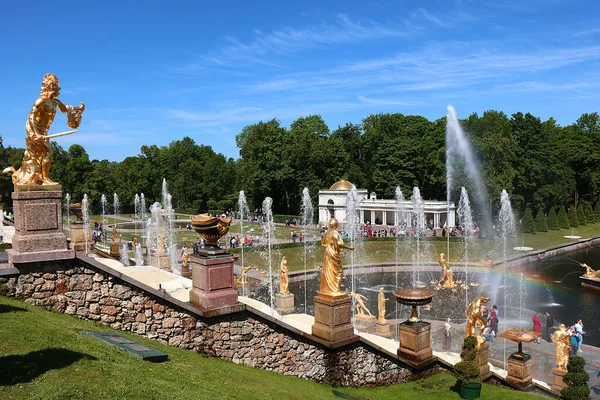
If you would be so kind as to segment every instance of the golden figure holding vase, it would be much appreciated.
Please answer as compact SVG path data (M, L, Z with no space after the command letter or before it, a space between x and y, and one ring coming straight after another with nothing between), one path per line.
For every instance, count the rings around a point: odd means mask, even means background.
M466 309L466 319L467 319L465 332L467 336L476 336L478 343L478 347L482 346L485 340L483 336L483 332L487 325L486 320L483 316L482 311L482 307L483 303L487 303L490 299L486 297L478 297L470 302ZM479 324L479 330L477 333L477 327Z
M4 169L3 173L12 172L12 180L15 185L56 185L49 176L52 159L52 152L49 140L54 137L76 132L70 131L54 135L48 136L48 132L56 114L56 109L67 114L67 125L75 129L79 127L81 120L81 116L86 106L82 103L77 107L64 104L58 99L60 88L57 77L53 74L46 74L42 83L40 97L34 102L26 123L26 148L20 169L18 170L11 166Z
M340 286L343 275L343 270L341 252L342 249L354 250L351 246L345 246L340 234L337 230L337 226L338 222L335 218L331 218L328 223L328 228L322 239L322 244L325 248L320 277L320 284L319 295L323 295L327 297L336 297L345 295L346 293L340 291Z

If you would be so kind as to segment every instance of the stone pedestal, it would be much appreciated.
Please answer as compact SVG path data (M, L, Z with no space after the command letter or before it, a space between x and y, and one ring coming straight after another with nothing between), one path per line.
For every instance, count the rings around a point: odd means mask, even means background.
M430 338L431 324L423 321L415 324L404 322L399 325L400 336L399 347L397 353L400 358L409 365L415 368L419 369L428 365L434 361L430 344Z
M164 253L164 252L159 254L155 249L151 249L150 261L150 265L163 270L170 272L172 271L171 266L171 260L168 254Z
M295 312L294 298L294 294L291 293L287 294L276 293L276 311L282 315L291 314Z
M355 314L355 318L352 318L352 323L355 329L362 332L372 331L375 327L377 322L375 316L363 315L359 314Z
M386 338L391 338L392 336L391 328L390 324L387 320L381 321L378 320L376 324L376 334L379 336Z
M120 259L120 247L118 243L116 242L111 242L110 245L110 255L115 258L118 259Z
M190 255L190 263L192 267L192 283L193 287L190 292L190 303L204 309L212 309L237 304L238 300L238 294L234 287L233 263L234 259L231 254L225 254L220 256L206 257L195 255Z
M476 361L477 361L482 379L486 379L491 375L490 368L488 362L489 348L489 344L485 343L482 347L478 348Z
M53 185L52 190L34 190L43 187L39 185L15 185L15 190L12 195L14 210L15 233L12 239L12 250L8 251L10 263L28 262L57 259L74 258L74 252L67 250L67 239L63 232L62 213L62 191L60 185Z
M564 375L568 372L566 369L556 367L552 369L553 377L552 391L553 390L559 392L564 388L568 386L567 385L563 380Z
M312 327L312 334L333 344L341 342L354 337L354 329L351 323L352 313L352 299L346 294L331 298L318 295L314 297L314 304L315 322Z
M532 377L530 373L531 358L528 354L520 353L513 353L508 360L508 374L506 378L507 382L516 388L525 391L530 389L533 384L532 381Z
M86 235L83 222L81 221L77 221L70 224L70 229L71 249L78 251L86 251ZM92 248L92 233L90 229L88 229L87 236L88 248Z

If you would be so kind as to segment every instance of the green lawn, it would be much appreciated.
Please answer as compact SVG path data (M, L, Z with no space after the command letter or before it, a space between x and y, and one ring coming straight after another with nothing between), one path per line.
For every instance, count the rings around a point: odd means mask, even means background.
M0 296L0 399L243 399L334 399L334 390L363 399L420 399L424 396L432 395L440 399L459 399L459 395L449 389L455 381L447 372L420 381L377 388L345 388L335 389L330 386L235 364L224 360L202 357L194 352L164 345L129 334L125 335L169 354L169 362L157 364L142 361L119 349L82 334L83 330L107 330L111 329L75 317L34 308L22 302ZM485 399L534 399L540 397L484 384L483 394Z

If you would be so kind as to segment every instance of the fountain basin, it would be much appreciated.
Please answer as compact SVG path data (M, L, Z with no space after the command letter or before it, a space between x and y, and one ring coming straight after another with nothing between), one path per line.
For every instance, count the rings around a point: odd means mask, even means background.
M412 306L411 318L405 323L413 325L421 324L422 320L418 317L417 308L415 307L430 304L435 294L435 292L431 290L423 288L403 288L393 291L392 293L395 297L397 302L404 305Z

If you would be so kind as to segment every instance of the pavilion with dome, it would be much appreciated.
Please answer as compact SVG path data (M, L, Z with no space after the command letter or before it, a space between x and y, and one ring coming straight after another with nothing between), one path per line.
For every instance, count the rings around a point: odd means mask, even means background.
M366 189L357 189L358 207L361 224L369 223L381 226L395 226L397 205L395 199L378 199L373 191L370 195ZM341 225L346 222L346 210L348 195L354 184L346 180L340 180L332 185L328 190L322 190L318 192L319 225L325 225L331 217L335 217ZM456 206L451 202L448 207L447 201L423 200L425 221L432 221L433 229L440 229L447 225L451 227L455 225L455 218ZM413 226L412 221L413 206L411 200L406 200L402 207L406 213L405 219L408 226Z

